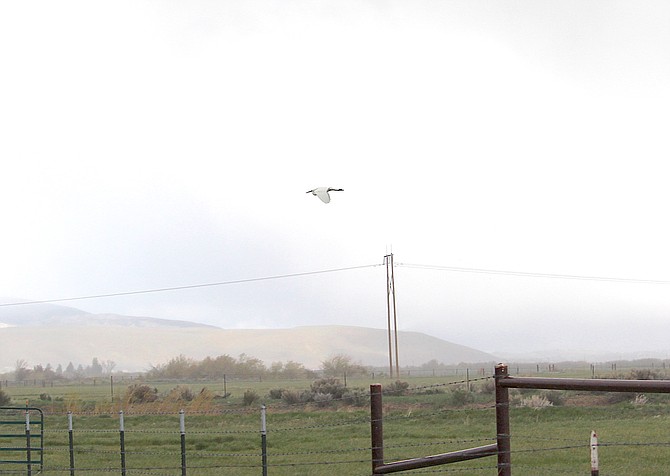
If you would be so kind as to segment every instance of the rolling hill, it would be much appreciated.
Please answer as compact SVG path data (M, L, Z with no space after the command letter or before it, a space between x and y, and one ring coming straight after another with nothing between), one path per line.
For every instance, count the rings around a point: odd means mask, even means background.
M0 308L0 371L12 370L17 360L24 359L30 366L49 363L54 367L61 363L64 367L69 363L88 365L94 357L117 362L116 370L141 371L180 355L195 359L226 354L236 358L241 354L258 358L268 366L273 362L296 361L316 370L323 361L334 355L343 354L365 365L388 366L388 337L387 330L346 326L310 326L285 329L225 329L188 322L107 314L99 315L87 313L74 308L42 304ZM401 332L399 333L400 353L400 365L419 365L434 359L445 364L456 364L462 362L491 362L497 359L492 355L417 332ZM21 312L13 312L17 307Z

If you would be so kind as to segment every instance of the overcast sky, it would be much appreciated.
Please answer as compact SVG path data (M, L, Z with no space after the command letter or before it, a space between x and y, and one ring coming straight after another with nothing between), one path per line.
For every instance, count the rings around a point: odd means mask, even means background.
M486 351L527 351L548 348L669 351L670 284L579 280L417 268L409 264L670 282L670 237L668 172L670 116L670 6L666 1L497 1L490 0L314 1L132 1L88 2L10 1L0 3L0 193L4 223L0 237L0 293L5 299L45 300L239 280L379 264L388 250L395 254L398 312L399 329L420 331ZM385 269L380 266L186 290L64 302L84 310L191 320L233 329L328 324L386 327ZM327 205L305 192L320 185L344 188Z

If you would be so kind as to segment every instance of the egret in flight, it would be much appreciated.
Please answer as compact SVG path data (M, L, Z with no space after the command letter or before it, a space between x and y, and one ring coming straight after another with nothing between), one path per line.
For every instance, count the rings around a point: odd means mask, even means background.
M305 193L311 193L316 196L320 198L324 203L330 203L330 197L329 192L334 191L343 191L343 189L334 188L328 187L318 187Z

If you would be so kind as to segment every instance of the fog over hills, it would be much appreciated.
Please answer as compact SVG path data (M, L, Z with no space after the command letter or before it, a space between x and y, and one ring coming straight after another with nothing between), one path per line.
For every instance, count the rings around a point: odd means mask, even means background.
M33 326L37 327L46 326L95 326L104 325L142 327L205 327L214 329L218 327L182 320L173 320L148 317L128 316L113 314L93 314L76 308L43 303L41 304L23 304L14 306L0 307L0 326L4 324L10 326ZM4 298L3 302L21 303L20 300Z
M182 354L195 359L226 354L235 357L243 354L261 359L268 366L273 362L295 361L315 369L320 367L321 362L334 355L345 354L365 365L388 366L388 330L346 326L306 326L287 329L223 329L191 322L107 314L91 314L74 308L49 304L31 304L0 308L0 338L3 343L0 355L0 371L12 370L17 360L24 359L31 366L39 364L89 364L93 357L116 362L116 370L142 371ZM457 364L463 362L492 362L496 360L493 355L417 332L399 331L400 365L420 365L432 360L447 364Z

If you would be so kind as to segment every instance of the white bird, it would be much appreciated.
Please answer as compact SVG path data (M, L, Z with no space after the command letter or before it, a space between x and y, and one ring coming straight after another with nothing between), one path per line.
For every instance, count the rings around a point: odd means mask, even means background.
M311 193L316 196L320 198L324 203L330 203L330 197L329 192L334 191L343 191L343 189L340 189L328 187L318 187L305 193Z

